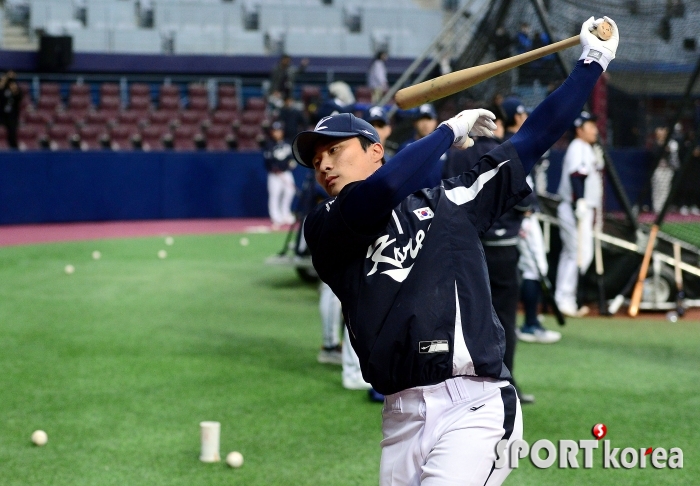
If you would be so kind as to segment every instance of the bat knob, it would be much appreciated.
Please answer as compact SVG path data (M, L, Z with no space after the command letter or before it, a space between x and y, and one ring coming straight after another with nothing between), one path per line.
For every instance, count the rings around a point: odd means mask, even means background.
M591 33L595 34L598 38L604 41L609 40L612 36L612 25L606 21L602 21L598 26L591 29Z

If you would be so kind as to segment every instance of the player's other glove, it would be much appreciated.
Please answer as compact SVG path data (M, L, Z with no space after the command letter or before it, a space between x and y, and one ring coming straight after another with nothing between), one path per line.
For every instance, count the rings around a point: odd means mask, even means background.
M609 63L615 58L615 54L619 43L619 31L614 21L606 16L597 20L591 17L583 23L580 34L580 41L583 48L583 52L579 60L584 59L586 64L595 61L599 63L605 72ZM604 41L599 38L593 33L602 21L607 21L612 27L612 34L609 40Z
M579 198L576 202L575 212L575 216L578 221L582 220L586 215L588 211L587 203L585 199L583 198Z
M460 149L465 149L474 145L474 141L469 137L470 131L473 136L486 136L493 137L493 131L497 128L494 121L496 117L491 111L483 109L475 109L471 110L464 110L454 117L447 120L439 125L446 125L453 131L454 135L453 146Z

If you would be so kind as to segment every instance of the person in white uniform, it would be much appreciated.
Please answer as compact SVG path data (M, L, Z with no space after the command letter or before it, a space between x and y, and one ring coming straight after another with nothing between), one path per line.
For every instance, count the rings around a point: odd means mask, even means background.
M603 193L602 184L602 165L593 148L597 140L598 130L595 122L596 118L584 110L574 122L575 137L570 144L565 154L558 192L562 199L557 211L562 247L557 271L555 300L562 314L571 317L582 317L590 311L587 306L579 306L576 299L579 275L585 274L593 259L593 225L595 216L601 217Z
M286 224L292 224L296 221L291 208L296 191L296 185L291 171L296 165L292 153L291 145L284 140L284 127L281 122L277 121L272 123L270 131L270 139L266 144L263 154L266 169L268 173L267 179L268 197L268 210L274 228Z

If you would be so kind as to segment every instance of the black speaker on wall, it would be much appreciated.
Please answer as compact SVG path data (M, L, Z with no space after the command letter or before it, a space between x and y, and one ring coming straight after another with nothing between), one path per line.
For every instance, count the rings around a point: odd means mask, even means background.
M59 71L64 70L69 67L73 60L73 44L71 36L56 36L42 35L40 39L40 44L38 56L38 68L42 71Z

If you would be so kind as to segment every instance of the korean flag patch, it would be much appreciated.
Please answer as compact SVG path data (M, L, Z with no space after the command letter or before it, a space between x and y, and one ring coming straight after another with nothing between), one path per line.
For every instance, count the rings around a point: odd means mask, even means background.
M434 216L434 214L430 208L426 207L424 208L420 208L413 211L420 221L423 221L428 219L432 219Z

